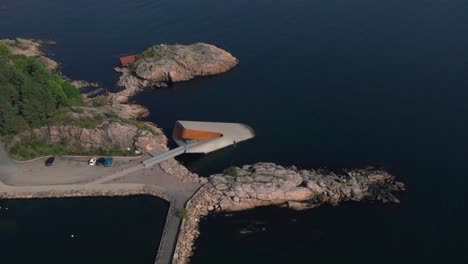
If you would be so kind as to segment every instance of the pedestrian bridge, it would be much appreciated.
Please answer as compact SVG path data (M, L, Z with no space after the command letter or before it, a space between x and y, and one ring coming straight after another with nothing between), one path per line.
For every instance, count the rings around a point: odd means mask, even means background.
M174 128L173 137L174 141L180 146L178 147L157 155L142 162L144 167L150 167L168 159L172 158L185 153L209 153L238 143L256 137L253 129L246 125L241 123L228 123L210 122L188 121L177 121Z

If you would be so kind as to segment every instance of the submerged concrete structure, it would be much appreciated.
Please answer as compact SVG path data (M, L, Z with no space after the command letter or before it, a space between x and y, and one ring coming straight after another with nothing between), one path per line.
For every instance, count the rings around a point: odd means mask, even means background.
M252 138L256 136L252 128L247 125L240 123L205 122L195 121L177 121L174 128L173 137L174 141L180 146L186 146L186 153L209 153Z

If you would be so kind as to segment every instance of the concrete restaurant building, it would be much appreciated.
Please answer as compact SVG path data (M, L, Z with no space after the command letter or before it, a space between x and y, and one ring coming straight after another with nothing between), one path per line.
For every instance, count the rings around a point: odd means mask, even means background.
M196 121L177 121L173 133L173 140L180 146L187 146L186 153L209 153L226 147L255 137L253 129L246 125L241 123L202 122Z

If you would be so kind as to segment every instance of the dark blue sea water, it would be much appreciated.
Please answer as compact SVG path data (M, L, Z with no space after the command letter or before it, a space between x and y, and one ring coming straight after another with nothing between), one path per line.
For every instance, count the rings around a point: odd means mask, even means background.
M130 197L100 198L35 199L31 200L7 200L0 201L0 259L2 264L15 264L38 263L58 264L67 263L79 264L86 263L117 263L121 264L134 263L153 263L157 253L169 205L163 200L148 196L134 196Z
M354 1L334 0L307 1L303 0L173 1L142 0L130 1L0 0L9 9L0 11L0 37L27 37L57 40L58 45L52 49L55 58L63 63L63 72L72 78L100 82L112 88L118 77L112 70L120 56L137 52L155 43L191 43L200 41L214 44L229 51L240 59L240 66L225 74L176 84L167 89L142 92L133 99L150 108L151 118L170 135L175 119L244 122L256 129L257 137L252 141L202 157L181 157L191 169L206 175L229 166L260 161L271 161L286 165L296 164L300 167L357 167L374 164L388 169L407 184L408 192L401 196L401 205L347 205L334 208L325 207L300 214L272 209L242 213L249 219L265 218L275 227L247 242L238 233L241 224L228 217L210 217L204 224L194 262L199 263L237 262L257 263L263 259L271 263L283 263L290 258L293 262L338 263L344 260L351 263L441 262L468 263L468 193L466 189L468 182L468 103L468 1L399 0L389 1L358 0ZM317 232L327 238L324 242L314 236ZM298 220L287 225L292 217Z

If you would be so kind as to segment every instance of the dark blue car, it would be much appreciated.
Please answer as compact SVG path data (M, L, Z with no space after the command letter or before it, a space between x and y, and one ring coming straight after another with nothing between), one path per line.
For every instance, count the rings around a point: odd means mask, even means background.
M110 167L112 165L113 159L114 158L106 158L104 161L103 165L105 166L103 167Z

